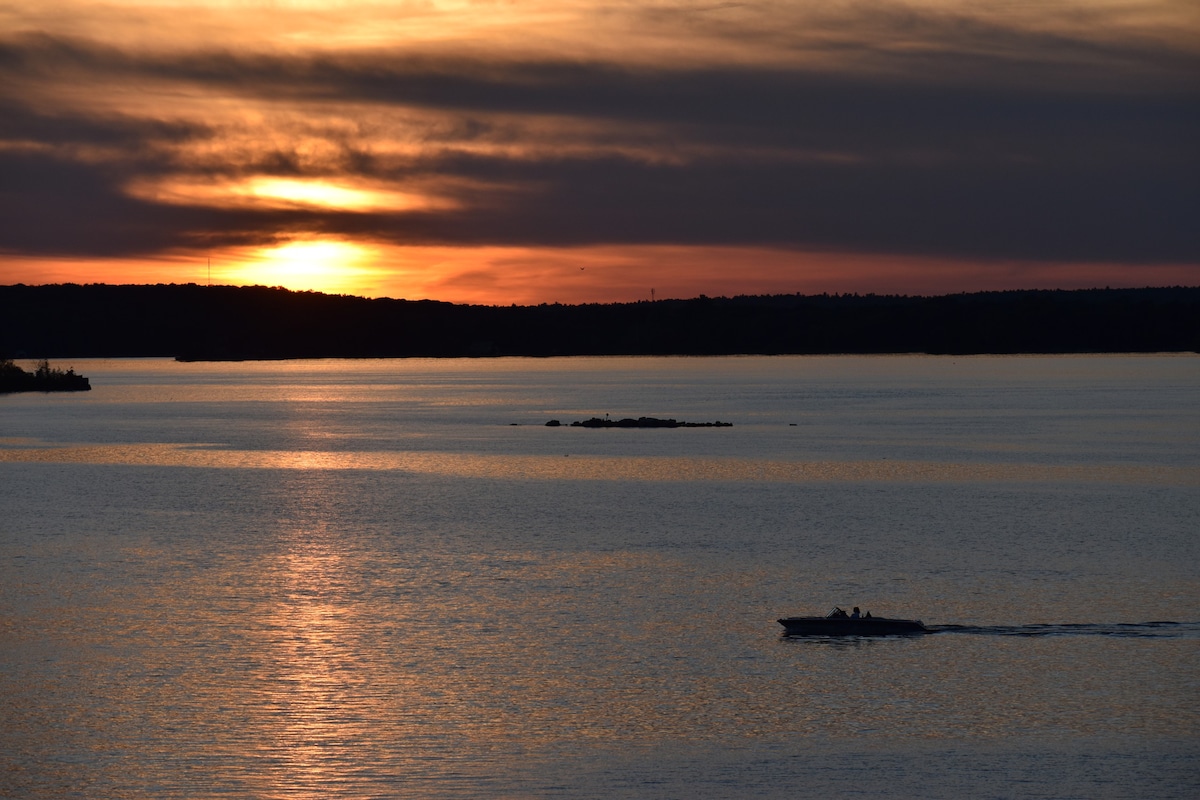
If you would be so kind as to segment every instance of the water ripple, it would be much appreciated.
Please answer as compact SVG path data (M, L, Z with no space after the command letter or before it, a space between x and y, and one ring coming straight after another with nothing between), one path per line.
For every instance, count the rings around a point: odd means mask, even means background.
M959 633L980 635L1038 637L1051 636L1094 636L1147 638L1200 639L1200 622L1153 621L1140 623L1074 623L1007 625L936 625L928 626L931 631L937 633Z

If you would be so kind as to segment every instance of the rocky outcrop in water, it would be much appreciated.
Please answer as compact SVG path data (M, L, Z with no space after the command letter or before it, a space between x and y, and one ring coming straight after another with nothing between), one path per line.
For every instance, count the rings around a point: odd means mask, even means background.
M731 427L732 423L718 421L697 423L678 421L674 419L663 419L643 416L636 419L630 418L624 418L617 420L594 417L587 420L571 422L571 427L597 428L698 428ZM562 425L558 420L552 420L545 424L552 427Z

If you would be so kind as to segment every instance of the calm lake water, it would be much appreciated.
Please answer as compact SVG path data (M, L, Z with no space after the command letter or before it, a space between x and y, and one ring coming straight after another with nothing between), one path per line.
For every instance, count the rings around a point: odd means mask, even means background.
M1200 357L840 357L314 361L188 365L159 360L75 360L96 388L86 395L0 395L0 796L31 798L393 797L620 798L848 797L1195 798L1200 785ZM942 631L920 637L832 640L782 638L777 616L823 613L833 604L922 619ZM733 422L733 427L645 430L545 427L606 414Z

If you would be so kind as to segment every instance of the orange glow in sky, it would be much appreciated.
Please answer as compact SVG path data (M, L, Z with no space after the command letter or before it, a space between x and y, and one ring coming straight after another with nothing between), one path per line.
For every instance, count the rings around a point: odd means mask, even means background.
M532 0L523 3L272 0L17 0L0 6L0 283L227 283L472 303L605 302L733 294L851 292L927 294L980 290L1200 284L1199 123L1200 14L1182 0L1056 0L1044 3L952 3L945 0L852 0L836 3Z
M180 283L281 286L294 290L488 305L609 302L747 294L838 293L927 294L1003 290L1016 286L1072 288L1188 285L1195 280L1195 269L1188 265L1166 265L1134 273L1118 263L1042 264L1013 261L976 262L919 260L858 254L812 253L749 248L632 247L518 248L392 247L340 241L310 240L220 253L210 261L190 255L158 260L111 263L46 261L21 265L27 283Z
M298 208L323 209L343 212L406 211L451 207L449 203L438 198L402 191L389 187L341 183L325 180L308 180L260 176L233 182L190 181L175 179L167 183L144 182L127 187L129 194L152 202L179 205L204 205L220 208L277 209Z

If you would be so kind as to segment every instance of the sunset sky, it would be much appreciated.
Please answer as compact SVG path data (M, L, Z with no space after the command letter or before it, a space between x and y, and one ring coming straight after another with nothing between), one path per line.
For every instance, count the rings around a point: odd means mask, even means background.
M1200 285L1200 5L1193 0L1049 0L806 2L263 0L0 0L0 283L207 283L241 284L471 303L609 302L700 295L844 292L927 294L988 289Z

